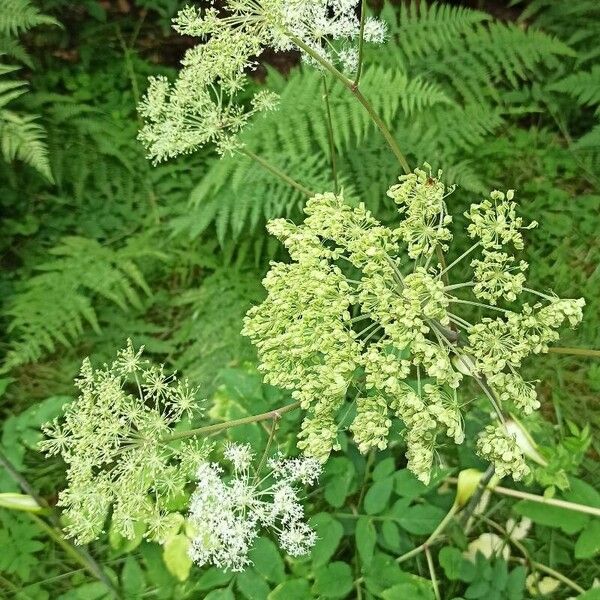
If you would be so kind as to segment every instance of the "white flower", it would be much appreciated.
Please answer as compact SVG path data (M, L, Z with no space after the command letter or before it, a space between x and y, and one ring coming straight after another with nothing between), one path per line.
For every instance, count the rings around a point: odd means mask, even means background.
M295 483L313 484L317 481L321 468L319 462L313 459L296 458L287 460L279 458L269 460L270 473L264 477L252 472L250 465L252 454L249 445L229 444L223 453L233 466L233 475L229 481L224 481L222 468L214 463L202 462L197 471L198 486L191 499L189 519L194 535L190 548L190 556L197 565L212 564L219 568L241 572L250 562L248 554L261 529L268 528L276 532L281 547L294 557L309 553L316 540L316 535L304 520L304 513Z

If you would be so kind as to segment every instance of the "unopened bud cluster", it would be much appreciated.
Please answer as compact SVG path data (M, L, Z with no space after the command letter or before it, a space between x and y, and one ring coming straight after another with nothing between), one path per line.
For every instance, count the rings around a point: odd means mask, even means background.
M350 427L360 451L387 447L393 416L405 424L408 466L422 481L428 481L437 446L446 439L460 445L464 439L463 412L473 393L462 389L466 371L491 398L501 418L504 408L528 414L540 406L533 383L524 381L517 370L526 356L548 351L548 345L558 339L557 329L565 322L575 327L582 318L583 299L567 300L541 294L545 301L523 305L520 311L498 308L496 303L513 301L524 292L526 262L514 259L508 247L524 248L522 231L534 227L517 216L513 193L492 192L489 198L470 206L468 233L476 241L471 251L480 250L481 258L472 259L473 280L452 286L446 283L446 271L438 257L449 250L451 218L444 199L451 191L426 167L403 177L387 193L398 205L402 220L396 228L384 227L362 204L351 208L340 195L320 194L306 202L304 224L299 225L277 218L267 228L287 246L291 263L274 263L264 281L268 296L264 302L248 311L243 331L256 345L266 382L291 390L306 411L298 443L306 454L324 461L338 446L338 413L352 393L357 415ZM484 431L477 447L482 456L494 462L500 472L520 478L529 470L513 439L500 424ZM475 303L500 315L471 323L465 319L463 306ZM474 294L473 300L465 300L465 294ZM457 362L468 367L456 369Z

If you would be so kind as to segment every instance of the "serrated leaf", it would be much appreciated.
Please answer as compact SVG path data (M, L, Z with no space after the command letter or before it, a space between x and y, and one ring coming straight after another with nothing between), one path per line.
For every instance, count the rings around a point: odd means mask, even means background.
M404 513L398 517L398 522L401 527L410 533L417 535L423 535L432 533L447 513L439 507L427 504L423 505L417 505L408 507Z
M327 598L345 598L353 587L353 580L351 568L347 563L338 561L318 568L315 572L315 582L313 586L313 591L318 597Z
M139 597L145 589L145 579L143 571L133 556L129 555L126 560L121 575L121 579L122 587L127 597Z
M574 551L576 559L586 559L595 556L600 550L600 520L594 519L580 534L575 545Z
M439 551L438 560L443 569L446 576L449 580L454 581L458 580L466 582L471 582L475 579L477 571L474 564L463 556L461 552L457 548L451 547L444 547Z
M253 569L247 568L246 570L236 576L236 584L243 597L249 600L266 600L267 597L270 591L270 587L262 576Z
M310 519L310 524L314 529L317 535L317 540L312 550L311 554L313 565L316 567L323 565L333 556L342 538L344 530L342 524L327 513L319 513Z
M362 516L357 521L355 534L356 546L361 560L366 569L369 566L373 557L377 535L374 524L370 518Z
M519 514L529 518L535 523L551 527L558 527L568 534L573 534L578 532L583 529L589 520L589 516L585 514L561 508L527 500L522 500L515 504L513 508Z
M283 560L276 545L268 538L262 537L257 539L249 553L249 557L253 564L256 571L268 580L278 584L283 581L285 572Z
M310 590L308 582L302 579L291 579L277 586L268 596L268 600L304 600L310 597Z
M366 493L364 500L364 509L367 514L377 514L382 512L388 504L393 488L394 481L392 477L388 477L374 482Z

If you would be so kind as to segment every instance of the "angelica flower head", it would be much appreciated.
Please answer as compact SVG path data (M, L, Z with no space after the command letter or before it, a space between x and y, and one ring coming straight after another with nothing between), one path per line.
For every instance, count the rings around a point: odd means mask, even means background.
M214 463L202 462L197 469L198 486L191 499L189 519L195 534L190 547L190 556L198 566L210 564L226 570L241 571L251 563L248 554L262 529L269 529L275 532L281 547L292 556L300 556L308 553L316 540L316 535L304 520L304 512L300 499L300 492L297 484L312 485L318 480L321 469L319 462L309 458L285 459L281 457L268 460L269 472L265 477L251 468L252 454L249 444L228 444L223 455L232 465L231 478L225 478L221 467Z
M214 144L221 155L238 151L242 144L238 136L256 113L275 109L277 95L270 92L260 92L254 96L247 110L236 98L246 85L247 73L256 67L258 58L267 46L279 51L299 49L308 61L316 65L315 55L349 72L354 72L358 65L358 46L356 41L360 33L360 22L356 14L357 0L226 0L219 11L213 5L207 9L185 7L173 20L174 29L181 34L200 37L201 43L186 52L178 78L173 84L164 77L150 78L148 91L139 106L139 112L145 124L139 133L139 139L147 149L149 158L158 163L181 154L188 154L208 144ZM385 37L385 23L369 16L364 22L363 39L367 42L382 43Z
M163 368L151 364L142 358L143 347L136 352L129 340L127 347L119 352L112 365L95 370L87 358L83 363L80 376L75 382L82 394L66 407L64 418L42 427L46 437L39 446L48 455L60 454L68 466L67 475L68 487L58 495L67 525L67 533L79 543L87 543L101 535L109 512L112 507L112 527L126 538L134 537L134 523L141 522L158 527L168 516L168 501L182 492L193 473L193 465L206 456L209 448L205 443L186 442L177 450L160 443L185 414L199 411L202 406L198 398L198 391L186 381L178 381L175 375L166 375Z
M539 293L544 301L531 305L523 302L520 311L495 306L532 292L524 287L526 263L517 261L505 246L523 247L523 231L529 228L517 214L514 193L491 192L490 198L470 207L468 232L479 240L451 264L438 258L449 250L451 218L444 199L453 191L427 165L401 178L387 193L398 206L400 222L395 228L383 226L362 204L352 207L335 194L318 194L306 203L304 224L298 225L279 218L268 225L268 231L279 238L290 253L291 263L273 263L263 283L268 293L266 301L247 312L243 332L256 346L266 382L289 389L307 412L298 438L300 450L323 461L338 447L339 419L351 388L358 392L353 399L357 413L349 427L361 452L387 447L393 416L405 424L408 466L422 481L428 482L437 447L450 440L457 445L464 441L463 413L473 394L465 389L465 376L479 386L496 411L510 410L528 414L540 406L533 383L525 382L516 371L527 356L547 351L564 322L576 327L582 317L583 299L567 300ZM524 468L503 469L499 432L477 447L482 455L497 462L500 471L522 477ZM472 280L452 285L446 280L454 265L479 248L482 255L471 259ZM490 314L473 323L463 309L473 303L490 309Z

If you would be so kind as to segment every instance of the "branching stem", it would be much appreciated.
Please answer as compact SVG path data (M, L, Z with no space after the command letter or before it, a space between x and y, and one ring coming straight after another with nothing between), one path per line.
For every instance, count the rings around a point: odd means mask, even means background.
M293 179L278 168L271 164L261 157L244 147L239 150L239 152L247 156L261 165L261 166L287 184L291 186L308 198L314 197L315 193Z
M329 146L330 152L330 157L332 176L334 187L334 192L337 196L339 188L337 170L337 164L335 146L333 124L329 99L329 92L326 75L323 73L323 84L324 92L323 97L325 105L326 120Z
M276 409L263 413L221 423L214 424L203 427L185 431L176 432L160 440L160 443L166 444L178 440L198 436L202 436L222 431L230 428L247 424L255 423L266 420L275 419L288 412L290 412L300 407L300 402L294 402Z
M354 81L354 87L358 87L359 83L362 73L363 62L364 46L364 31L366 16L367 9L366 0L362 0L360 10L360 25L359 36L358 59L358 63L357 70Z
M332 64L326 60L317 52L309 46L301 39L289 32L285 32L289 39L312 58L337 79L352 93L365 109L385 139L401 167L405 173L410 173L411 169L405 157L387 126L377 113L372 105L359 89L355 82L347 77Z
M579 356L584 356L596 358L600 358L600 350L584 348L566 347L551 347L548 349L549 353Z

